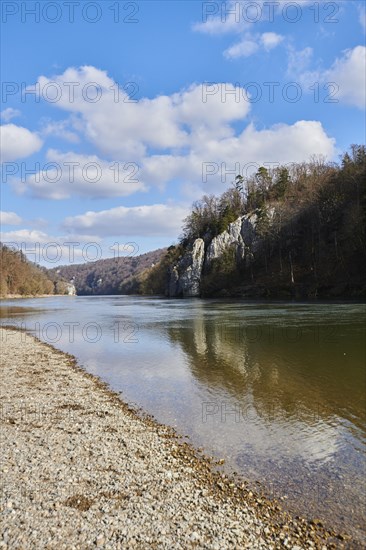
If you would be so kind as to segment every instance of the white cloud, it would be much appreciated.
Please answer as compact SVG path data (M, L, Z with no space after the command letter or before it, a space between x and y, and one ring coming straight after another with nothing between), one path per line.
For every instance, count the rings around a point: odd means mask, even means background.
M60 246L72 241L81 241L83 244L93 240L101 243L101 239L95 235L86 234L85 232L79 235L71 234L60 236L51 235L43 231L32 229L18 229L20 230L9 231L1 233L1 241L5 242L22 243L29 244L29 245L37 243L41 245L46 245L52 243L56 243Z
M0 126L0 135L1 151L0 149L1 162L7 162L12 161L29 156L41 149L43 143L36 133L33 133L27 129L13 124L8 124Z
M194 31L214 35L229 33L233 33L241 32L249 24L249 20L254 17L249 13L247 17L243 17L243 9L246 3L242 0L231 0L227 2L207 2L202 4L202 21L195 23L192 27Z
M193 85L187 90L177 93L172 96L172 102L176 111L176 120L178 124L188 126L189 131L186 143L188 143L194 134L203 129L207 129L213 137L217 138L223 135L227 135L228 124L244 119L250 111L250 103L238 100L245 92L243 89L230 83L219 83L212 88L209 84Z
M13 212L0 211L0 224L3 225L19 225L23 222L20 216Z
M136 162L145 156L149 148L160 150L185 147L189 145L191 135L202 126L210 128L217 136L226 133L229 124L246 116L250 108L248 103L236 101L235 97L226 97L224 102L219 92L205 102L206 84L196 85L169 96L158 96L152 99L142 98L137 101L132 101L123 90L105 72L89 66L67 69L63 74L50 79L40 76L38 83L45 97L44 91L56 86L59 91L60 99L54 105L77 115L78 127L90 141L98 147L102 153L116 160ZM87 94L92 95L96 87L90 83L98 83L100 98L95 104L88 101ZM74 84L74 96L70 98L70 83ZM225 85L232 88L231 84Z
M353 49L347 50L342 57L337 59L329 70L323 73L323 82L335 82L339 87L338 95L340 100L348 104L356 106L365 110L366 94L366 48L363 46L358 46Z
M261 49L269 51L278 46L284 39L284 37L273 32L265 32L261 34L254 34L250 32L254 25L274 20L273 18L282 8L281 3L284 0L272 4L263 0L257 0L257 2L248 2L244 0L230 0L230 1L218 3L204 3L202 7L202 21L194 24L192 30L212 35L229 34L243 34L240 41L232 45L224 51L224 56L228 59L236 59L244 57L248 57L256 53ZM304 4L309 0L298 0Z
M168 96L141 100L137 103L113 102L113 92L107 89L105 99L91 105L78 95L71 104L63 99L58 106L71 111L79 122L79 131L93 141L98 148L104 152L104 158L119 160L119 167L135 160L126 154L131 150L140 151L135 166L140 170L134 175L120 172L123 181L115 182L112 167L116 161L101 160L98 156L79 155L71 152L63 153L53 150L47 152L47 161L66 166L65 173L55 182L46 181L53 177L52 169L35 176L28 177L26 186L17 184L20 191L27 188L38 197L61 199L76 195L97 197L126 196L156 184L161 190L167 183L182 184L182 189L195 188L199 194L202 189L207 190L202 181L203 163L214 163L234 168L236 163L262 163L267 160L280 163L286 162L307 161L312 154L317 153L332 157L334 153L334 141L327 136L321 124L313 121L300 121L292 125L281 125L259 130L245 122L251 106L247 91L228 83L209 84L193 85L187 89ZM54 79L59 82L71 82L72 76L79 85L74 89L79 90L92 78L101 85L116 88L116 84L103 72L91 67L85 67L78 70L72 69ZM83 177L82 168L90 162L96 162L101 166L103 177L92 184L93 172L88 173L88 178ZM215 192L222 191L231 181L220 178L219 173L209 179ZM66 163L78 163L74 173L74 181L70 180L70 170ZM172 138L172 144L159 134L164 133L164 123ZM150 125L149 129L141 121L144 117ZM273 43L277 40L272 36L269 41Z
M315 153L323 155L329 159L333 158L335 153L335 141L327 135L319 121L299 121L292 125L279 124L267 129L259 130L252 124L248 125L238 136L229 136L220 140L211 139L203 134L200 138L195 140L190 151L187 155L158 155L146 158L142 166L142 175L145 180L162 184L175 180L179 181L188 191L190 198L198 198L203 191L216 193L221 192L230 185L239 170L244 176L249 166L256 165L260 166L267 163L280 164L306 161Z
M132 102L124 90L120 89L116 83L103 72L89 66L78 69L69 69L63 74L51 80L41 76L38 81L42 91L53 82L63 91L59 102L54 104L67 111L77 113L80 117L80 127L90 141L94 143L106 154L113 155L117 160L126 159L133 161L141 157L145 152L147 146L162 148L170 146L180 146L185 144L186 132L180 130L176 122L171 97L161 96L151 100L145 98L137 102ZM93 103L88 100L96 88L90 83L96 83L99 87L100 98L97 102ZM70 91L64 82L71 82L78 86L75 90L75 98L70 102Z
M71 152L63 153L56 150L49 149L46 156L47 161L40 172L28 176L25 183L18 181L13 181L14 188L19 193L23 193L28 190L36 197L58 200L64 199L74 196L84 196L98 198L102 197L125 196L141 191L145 191L146 187L142 183L138 165L108 162L94 155L82 155Z
M53 237L48 235L44 232L37 230L24 229L20 229L20 230L4 232L1 233L1 241L5 243L16 243L20 245L20 243L32 244L37 243L42 244L46 244L57 240Z
M14 118L18 117L22 114L21 113L19 110L9 107L1 112L1 119L5 121L6 122L8 122Z
M237 149L236 156L240 158L240 152L244 146L246 151L245 156L249 159L265 159L270 162L277 162L281 163L298 162L309 159L313 153L322 154L329 158L334 155L334 140L328 137L320 122L316 121L309 121L301 120L292 125L282 124L274 125L271 129L258 130L251 124L246 128L238 139L232 140L227 140L227 148L233 146Z
M73 131L70 128L71 121L67 120L55 121L49 120L45 121L43 127L41 131L42 136L53 136L61 138L72 143L78 143L80 140L79 136Z
M202 21L194 23L192 27L194 31L212 35L219 35L231 33L238 33L247 30L255 24L264 23L269 21L273 22L276 15L281 13L284 5L289 3L288 0L277 0L277 2L269 2L266 0L257 0L254 2L248 2L248 0L230 0L223 2L207 2L202 5ZM298 0L298 4L304 5L310 3L311 0Z
M57 236L48 234L42 231L29 229L21 229L14 231L0 232L0 238L1 242L14 249L23 252L30 261L43 265L50 268L63 264L85 262L112 256L111 252L107 252L100 238L94 235L92 236L86 234L80 235L71 234L63 236Z
M366 48L363 46L356 46L355 48L344 51L342 56L336 59L330 68L326 68L311 70L310 65L312 54L312 48L306 48L299 52L290 49L289 53L288 74L296 78L303 86L305 90L309 90L311 85L315 83L326 84L335 84L336 89L329 88L329 92L333 94L332 98L341 102L361 108L365 109L366 93Z
M261 42L267 51L271 50L279 45L284 40L284 36L278 34L273 32L266 32L261 35Z
M136 239L126 238L126 234L121 236L124 238L102 239L96 234L89 235L84 231L79 234L71 233L59 235L54 235L38 230L32 230L28 228L14 231L0 232L0 240L6 245L24 253L27 257L31 261L49 268L53 268L60 265L90 262L101 259L134 256L147 252L155 247L169 246L172 242L170 236L165 233L157 246L154 238L150 239L150 235L139 239L137 244Z
M268 52L276 47L284 40L284 36L271 32L267 32L260 35L250 35L248 32L241 41L235 44L224 51L224 56L227 58L235 59L243 57L248 57L256 53L262 48Z
M95 234L102 237L113 236L140 236L144 237L169 236L173 238L180 232L182 219L188 214L189 208L184 206L161 204L156 204L152 205L145 205L133 207L117 207L107 210L97 212L91 211L81 215L66 218L63 224L64 229L80 234L84 233Z
M257 43L252 40L245 39L240 42L230 47L224 51L224 57L234 59L242 57L248 57L252 55L258 51L259 47Z
M186 155L173 154L159 155L155 155L145 158L142 165L142 174L145 180L162 188L170 181L177 180L182 181L186 180L201 181L202 158L199 157L195 151L191 151Z
M276 21L276 16L283 18L283 10L287 4L292 4L286 0L278 0L274 3L267 0L257 0L253 2L246 0L228 0L221 2L207 2L202 4L202 20L198 22L194 23L192 27L194 31L212 35L219 35L246 31L254 25L263 23ZM296 4L303 8L313 0L297 0ZM292 6L289 6L289 12L285 11L285 17L291 18L290 11Z

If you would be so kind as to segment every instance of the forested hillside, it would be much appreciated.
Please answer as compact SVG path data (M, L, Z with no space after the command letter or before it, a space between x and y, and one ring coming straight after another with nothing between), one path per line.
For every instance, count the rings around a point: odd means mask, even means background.
M135 294L187 295L180 288L188 288L193 279L200 296L335 297L357 297L365 295L366 236L366 151L364 146L353 145L342 157L339 164L325 162L321 157L307 163L295 164L269 169L262 166L250 177L237 176L233 185L220 196L209 195L194 203L190 215L185 219L179 244L138 256L115 258L45 270L28 262L23 255L1 246L1 294L37 295L63 291L64 281L74 283L78 295Z
M25 256L22 252L15 251L0 243L1 262L0 287L0 294L3 298L9 295L18 295L27 296L47 294L54 294L54 283L49 277L45 269L27 260Z
M112 258L83 264L74 264L60 267L49 270L50 277L60 277L68 281L72 281L75 286L78 295L99 295L140 293L140 280L144 272L160 261L161 257L165 254L166 249L160 249L148 253L137 256Z
M173 273L178 283L180 278L189 279L197 270L191 256L196 253L193 243L201 243L204 254L199 284L201 296L294 296L305 297L328 296L350 297L365 295L365 273L366 251L365 231L366 183L366 152L364 146L353 145L342 157L339 164L329 163L315 157L311 162L278 167L270 170L262 166L249 178L238 176L232 186L220 196L207 195L193 205L191 214L185 220L180 245L170 248L162 260L145 279L143 287L146 293L169 293ZM234 241L233 232L239 221L239 241Z

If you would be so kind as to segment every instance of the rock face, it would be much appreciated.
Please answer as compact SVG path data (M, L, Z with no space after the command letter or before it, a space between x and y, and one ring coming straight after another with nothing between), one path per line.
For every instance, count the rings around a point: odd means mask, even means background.
M168 296L173 297L178 296L178 287L179 275L178 270L176 266L174 266L171 270L170 275L168 292Z
M256 226L258 219L257 214L249 214L242 217L241 230L240 232L242 239L246 246L252 249L255 248L256 243L257 239Z
M205 244L203 239L196 239L193 244L192 250L188 251L171 270L169 283L167 294L171 297L200 297L200 286L203 269L209 269L213 260L220 258L229 247L234 246L238 265L244 260L248 263L251 259L258 246L260 241L258 238L256 230L257 214L247 214L230 223L225 231L213 238L205 250Z
M220 258L227 248L234 245L236 246L236 254L238 262L244 258L245 250L245 244L241 235L242 221L242 216L234 222L230 223L227 230L213 238L207 249L205 261L205 266L209 268L213 260Z
M75 285L73 283L69 283L67 286L67 291L68 295L72 296L76 296L77 294Z
M187 252L178 263L178 265L172 268L171 273L168 292L171 297L183 296L184 297L196 297L200 296L200 284L203 265L205 256L204 251L204 241L201 239L196 239L193 244L192 250Z

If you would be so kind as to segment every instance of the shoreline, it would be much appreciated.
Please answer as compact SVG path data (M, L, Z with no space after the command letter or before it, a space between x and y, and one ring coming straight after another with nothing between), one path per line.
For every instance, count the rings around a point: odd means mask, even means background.
M3 518L2 547L53 548L127 548L232 548L357 548L357 544L347 536L325 529L319 520L310 521L292 516L277 503L255 493L243 482L220 472L211 459L198 452L171 428L158 423L150 416L129 406L99 378L86 372L72 356L58 350L20 329L1 328L2 354L2 432L5 436L2 464L3 478L1 505Z
M63 294L47 294L43 295L18 295L0 296L0 306L2 301L22 299L30 299L56 297L75 298L89 298L93 297L97 298L110 297L116 298L121 297L146 298L184 301L187 300L201 300L207 302L218 301L234 303L244 302L249 304L253 303L268 304L286 304L290 303L297 304L349 304L366 305L366 297L362 296L354 297L343 296L335 297L311 297L305 298L283 297L227 296L215 296L185 297L171 298L164 295L130 294L77 294L73 295Z
M8 300L17 299L32 299L39 298L58 297L64 297L62 296L69 297L73 295L63 294L47 294L33 295L29 295L11 294L13 295L1 296L0 297L0 301L4 300L4 301Z

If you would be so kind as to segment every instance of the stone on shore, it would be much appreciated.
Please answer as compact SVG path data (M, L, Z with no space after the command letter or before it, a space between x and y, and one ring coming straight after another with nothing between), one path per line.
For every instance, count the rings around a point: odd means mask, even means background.
M147 417L140 417L101 382L78 367L71 356L64 354L20 331L0 329L2 346L1 387L2 414L1 419L2 445L1 463L2 487L0 498L2 534L0 548L19 549L76 549L99 548L176 549L199 548L212 549L251 548L327 548L330 535L323 527L296 520L279 511L276 504L260 499L222 474L213 471L209 461L196 455L192 447L180 441L170 428L162 426ZM282 531L286 528L285 539Z

